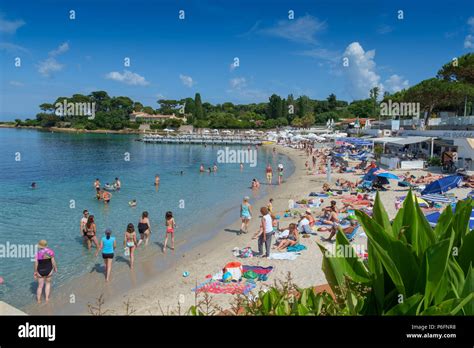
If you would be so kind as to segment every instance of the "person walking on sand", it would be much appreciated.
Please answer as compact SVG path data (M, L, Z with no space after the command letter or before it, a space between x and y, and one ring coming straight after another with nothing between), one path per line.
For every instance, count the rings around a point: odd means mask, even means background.
M114 251L116 247L116 241L115 237L111 236L112 232L110 228L107 228L105 232L105 236L102 237L100 245L95 254L96 258L98 254L102 249L102 256L104 261L105 269L105 278L106 282L109 282L112 268L112 263L114 255Z
M251 218L252 212L252 207L249 203L249 197L245 196L241 205L240 210L240 214L242 222L242 224L240 230L238 234L239 235L243 233L247 233L248 231L248 225Z
M84 230L84 235L86 238L87 248L90 249L92 245L93 242L95 246L98 247L98 242L96 236L96 226L94 218L94 215L89 215Z
M258 254L262 257L269 257L270 253L272 237L274 232L273 229L273 223L272 218L268 211L267 207L260 207L260 211L262 215L259 233L252 238L255 239L258 237ZM265 243L265 255L263 255L263 246Z
M56 264L54 251L47 247L47 240L40 240L37 246L38 250L35 257L34 268L34 277L38 282L38 286L36 294L38 303L40 305L43 291L43 286L45 289L45 300L47 304L49 301L50 291L51 287L51 283L53 272L57 272L57 264Z
M278 167L278 183L280 186L283 180L283 164L279 164Z
M127 229L125 233L124 240L124 246L127 250L128 247L128 253L130 257L130 268L133 269L134 267L134 252L137 245L138 244L136 234L133 223L129 223L127 226Z
M138 226L138 230L140 234L140 241L139 241L137 246L140 246L142 242L145 242L145 246L147 246L149 241L149 239L151 232L151 224L148 217L148 212L144 211L139 221Z
M268 162L266 169L266 175L267 183L271 185L272 184L272 180L273 172L272 167Z
M168 239L168 236L171 235L171 249L174 250L174 234L176 226L176 224L171 211L167 211L165 217L166 235L163 247L163 252L166 252L166 248Z

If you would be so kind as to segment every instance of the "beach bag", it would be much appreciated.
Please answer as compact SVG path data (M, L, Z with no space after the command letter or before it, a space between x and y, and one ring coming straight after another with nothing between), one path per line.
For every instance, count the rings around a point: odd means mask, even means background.
M231 274L231 280L241 281L243 270L242 264L239 262L229 262L224 268L224 274L229 273Z
M257 279L259 275L253 271L250 270L250 271L245 272L243 276L244 278L249 279Z

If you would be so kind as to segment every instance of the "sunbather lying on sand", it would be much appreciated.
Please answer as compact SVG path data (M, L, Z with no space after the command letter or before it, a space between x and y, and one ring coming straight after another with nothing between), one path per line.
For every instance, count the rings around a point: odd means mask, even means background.
M322 238L322 240L329 241L333 240L332 239L336 234L338 229L341 228L343 232L347 235L350 235L358 226L358 224L356 220L355 219L351 219L350 222L350 226L349 226L345 228L340 227L340 225L333 225L330 230L332 231L328 237L329 238Z
M292 246L297 244L298 243L299 235L298 230L296 224L293 223L289 225L289 233L287 237L282 238L277 247L275 248L279 251L280 251L287 248L288 246Z

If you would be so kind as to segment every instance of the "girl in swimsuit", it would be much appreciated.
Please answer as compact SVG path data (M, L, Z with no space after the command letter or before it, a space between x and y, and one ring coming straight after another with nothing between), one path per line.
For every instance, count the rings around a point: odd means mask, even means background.
M248 224L251 218L252 211L252 207L249 203L249 198L247 195L244 199L240 209L240 214L242 222L241 228L238 234L240 235L242 233L247 233L248 231Z
M47 247L47 240L41 240L38 244L39 249L37 253L35 258L34 269L34 278L38 281L37 296L37 302L41 304L41 299L44 286L45 288L45 297L46 303L48 303L50 294L51 285L51 281L53 272L57 272L57 265L54 257L55 255L53 251Z
M130 268L133 269L134 263L134 253L137 243L137 239L136 234L133 223L129 223L126 230L124 238L124 246L128 248L129 248L130 262Z
M148 212L144 211L139 221L138 226L138 230L140 234L140 241L139 241L137 246L141 246L140 245L143 241L145 242L145 246L147 245L149 241L149 237L151 233L151 225L148 216Z
M96 236L96 225L94 221L94 215L90 215L88 218L83 234L87 238L86 240L88 249L90 249L93 241L97 249L98 246L98 242Z
M102 250L102 254L105 266L105 270L106 282L110 281L110 277L112 266L112 262L114 255L114 251L116 247L116 238L111 236L112 232L108 227L105 232L105 236L101 240L100 247L96 251L95 256L97 257L98 253Z
M174 232L176 225L173 215L171 211L168 211L165 216L166 235L163 248L163 253L164 251L165 253L169 234L170 236L171 234L171 249L174 250Z

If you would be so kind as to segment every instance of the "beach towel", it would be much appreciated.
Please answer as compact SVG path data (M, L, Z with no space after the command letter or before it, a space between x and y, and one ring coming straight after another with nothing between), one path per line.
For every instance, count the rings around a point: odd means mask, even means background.
M242 294L246 295L248 293L254 288L256 287L256 284L249 282L236 282L224 283L220 281L207 281L203 283L192 289L192 291L198 293L202 292L206 293L223 294Z
M299 252L303 250L307 249L306 246L299 244L295 244L297 245L287 247L287 251L290 252Z
M265 267L260 266L256 266L244 265L243 267L243 271L244 273L250 271L252 271L258 274L268 274L273 270L273 266Z
M280 253L271 253L268 258L270 259L279 260L295 260L300 254L296 252L284 252Z

